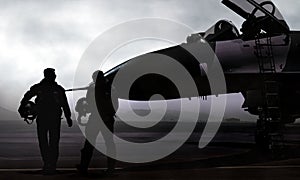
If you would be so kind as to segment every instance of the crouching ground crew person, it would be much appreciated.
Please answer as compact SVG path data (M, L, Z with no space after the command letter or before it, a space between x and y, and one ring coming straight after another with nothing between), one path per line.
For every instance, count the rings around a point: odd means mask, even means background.
M100 126L99 121L102 119L104 123L107 127L113 134L114 130L114 118L115 112L110 101L110 96L108 92L108 87L106 83L106 80L102 71L95 71L92 76L93 81L90 85L86 94L86 98L88 105L89 112L91 113L88 120L85 131L86 140L83 148L81 151L81 160L80 164L76 166L80 174L87 175L88 171L88 167L90 163L96 143L96 140L100 130ZM115 155L115 145L113 141L113 137L112 134L107 135L102 133L106 146L106 150ZM113 158L107 157L107 169L106 173L109 174L113 173L115 166L115 161ZM102 110L98 112L96 101L100 101L99 102ZM97 86L100 89L96 89L97 95L95 95L96 82L97 80ZM98 99L95 101L96 97Z
M43 168L43 173L47 175L56 174L56 164L58 159L59 153L59 145L60 133L62 110L63 109L69 128L72 124L71 114L64 88L55 82L56 77L55 70L56 69L48 68L44 70L44 79L39 83L32 86L29 91L26 92L21 102L21 106L27 103L32 98L36 96L35 100L37 111L37 132L39 144L40 151L44 165Z

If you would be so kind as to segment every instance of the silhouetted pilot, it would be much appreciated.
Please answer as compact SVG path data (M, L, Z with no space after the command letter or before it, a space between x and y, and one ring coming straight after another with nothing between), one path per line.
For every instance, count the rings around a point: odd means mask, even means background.
M72 126L71 112L68 104L67 99L64 88L55 82L56 77L55 70L56 69L48 68L44 70L44 79L39 83L32 86L29 91L27 91L22 100L21 104L28 102L32 97L36 96L35 102L37 107L37 132L39 143L40 150L44 164L43 169L43 173L48 174L52 174L56 173L56 164L58 159L59 153L59 145L60 133L62 110L63 109L69 128Z
M96 139L100 131L100 123L99 125L100 118L100 114L104 123L107 127L112 133L114 132L115 112L110 101L110 96L108 92L109 90L106 84L106 80L102 71L97 71L92 74L93 81L90 85L87 92L86 96L89 108L90 114L88 122L86 126L85 132L86 138L84 146L81 152L81 160L80 165L77 165L77 168L80 173L87 176L87 171L93 154L94 148L95 143L96 145ZM108 135L102 133L106 146L106 150L115 155L116 148L114 143L112 134ZM115 161L113 158L107 157L107 169L106 173L113 173L115 166ZM98 111L96 102L94 98L98 98L97 101L101 107L101 111ZM98 89L96 89L97 94L95 96L96 80Z

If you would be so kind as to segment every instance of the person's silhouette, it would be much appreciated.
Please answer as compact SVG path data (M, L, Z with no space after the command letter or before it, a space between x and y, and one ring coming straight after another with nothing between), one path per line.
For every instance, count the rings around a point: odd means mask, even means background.
M64 88L55 82L56 77L55 70L56 69L48 68L44 70L44 79L39 83L32 86L29 91L27 91L21 101L21 105L27 103L31 98L36 97L35 101L37 108L37 132L40 150L42 158L44 164L43 169L43 173L48 174L52 174L56 173L56 164L58 159L59 153L59 144L61 123L62 109L63 109L69 128L72 126L71 112L68 103Z
M108 88L104 75L102 71L95 71L92 76L93 81L90 85L87 92L86 97L90 113L89 119L85 131L86 138L83 149L81 151L81 159L80 164L76 166L79 172L84 175L87 175L88 171L88 167L90 163L93 153L96 142L97 137L100 131L100 123L99 125L100 118L100 114L104 123L107 127L112 133L114 132L115 112L108 99L110 99ZM106 148L111 154L115 154L116 149L114 143L112 134L102 134L105 142ZM113 173L115 166L115 161L113 158L107 157L107 173ZM101 111L98 111L97 106L98 102L101 107ZM96 93L95 95L96 82L97 80L97 85L98 89L96 89Z

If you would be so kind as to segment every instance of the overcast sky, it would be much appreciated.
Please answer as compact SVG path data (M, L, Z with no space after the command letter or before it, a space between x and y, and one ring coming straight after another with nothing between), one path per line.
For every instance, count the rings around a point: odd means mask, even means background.
M64 1L58 1L50 0L46 1L0 0L0 98L1 96L0 106L7 109L15 111L24 92L33 84L39 82L42 78L42 70L47 67L53 67L57 69L57 81L66 88L73 87L73 82L74 74L81 56L90 43L99 35L108 29L118 24L134 19L154 17L159 18L168 19L185 24L198 31L204 31L220 19L228 19L233 21L239 28L243 20L220 3L221 0L115 0L81 1L74 0ZM300 29L299 13L300 5L300 0L273 0L279 9L292 29ZM144 42L142 48L127 50L124 58L138 54L148 50L159 48L167 44L162 43Z

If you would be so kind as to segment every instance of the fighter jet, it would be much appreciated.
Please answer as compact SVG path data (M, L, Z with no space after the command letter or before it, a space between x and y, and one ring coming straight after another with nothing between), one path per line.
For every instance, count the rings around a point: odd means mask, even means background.
M170 57L178 62L186 68L192 77L196 84L198 92L195 94L187 92L183 98L179 92L175 85L167 78L154 73L145 75L139 78L135 81L130 89L128 100L147 100L155 94L160 94L166 99L189 98L197 96L202 96L219 95L219 93L210 91L210 84L207 75L209 72L213 75L214 69L210 65L209 61L213 61L214 57L204 57L207 59L203 63L199 62L191 52L195 49L208 45L217 57L223 70L226 84L226 93L242 93L245 100L242 107L251 114L258 116L256 135L256 142L262 147L267 148L283 139L281 129L285 124L292 123L298 118L300 118L300 84L296 83L300 76L300 61L298 60L300 47L300 32L296 31L291 31L281 14L272 1L268 0L223 0L222 3L245 20L239 31L235 25L229 20L221 20L216 23L206 31L190 35L184 43L178 45L139 56L131 59L113 68L104 74L109 80L110 84L113 84L114 79L120 70L127 68L134 70L136 65L142 62L148 62L155 57L159 58ZM168 70L169 67L158 67Z

